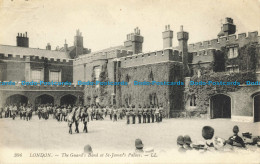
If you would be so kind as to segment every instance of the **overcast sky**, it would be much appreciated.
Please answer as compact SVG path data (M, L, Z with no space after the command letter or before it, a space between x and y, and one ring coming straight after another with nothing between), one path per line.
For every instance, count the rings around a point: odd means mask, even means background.
M194 0L103 0L15 0L0 0L0 44L9 45L16 45L16 37L18 32L21 33L27 31L30 39L30 47L45 49L46 44L50 43L53 49L57 46L62 47L66 38L69 46L73 45L73 38L76 32L76 29L80 29L84 38L84 47L89 48L95 51L114 46L122 45L125 40L127 34L133 32L135 27L139 27L144 38L143 51L150 51L162 49L162 32L166 24L170 24L174 34L173 45L177 46L176 32L180 30L180 25L184 25L184 30L188 32L190 36L189 43L193 43L216 38L220 30L221 18L223 23L226 17L232 17L237 27L237 34L250 31L260 31L260 0Z

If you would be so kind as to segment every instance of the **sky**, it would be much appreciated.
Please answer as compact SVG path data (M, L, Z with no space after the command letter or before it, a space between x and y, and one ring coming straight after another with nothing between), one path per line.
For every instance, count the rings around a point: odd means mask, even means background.
M123 44L126 39L126 35L134 31L135 26L140 28L141 34L144 38L143 49L144 52L158 50L162 49L163 40L162 35L165 25L169 24L174 32L173 47L178 45L176 34L180 29L180 25L184 25L184 31L189 32L189 44L216 38L221 28L221 22L223 23L226 17L234 18L234 22L237 26L237 34L246 32L260 31L260 0L169 0L0 0L0 44L9 45L16 45L16 39L17 33L23 33L27 31L29 37L30 47L44 49L49 42L54 50L57 46L62 47L66 38L68 45L72 47L77 28L81 31L84 38L84 47L92 49L92 51L96 51Z

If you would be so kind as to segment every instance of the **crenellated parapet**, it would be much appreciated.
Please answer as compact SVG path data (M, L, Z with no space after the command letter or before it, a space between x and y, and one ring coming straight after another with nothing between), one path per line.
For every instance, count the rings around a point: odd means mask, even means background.
M118 58L131 55L133 54L133 52L129 50L115 48L115 49L106 50L97 52L94 52L90 54L87 54L78 58L75 59L74 64L75 65L80 65L84 64L91 63L98 60L106 60L111 59Z
M0 52L0 60L7 60L17 62L21 61L20 62L24 61L22 62L46 62L58 64L66 64L73 65L73 59L56 58L48 57L36 56L38 55L30 56L19 55L9 54L1 54Z
M150 52L146 53L142 53L136 54L130 56L122 57L119 59L121 62L121 66L122 68L126 67L130 67L146 65L159 63L168 62L172 61L179 62L181 61L181 57L179 53L179 51L170 49L165 49L163 50Z
M0 91L1 90L6 90L25 91L29 90L40 91L49 91L47 90L54 91L82 91L84 87L84 85L79 85L71 83L70 84L70 85L38 85L22 85L22 82L16 82L16 84L14 85L1 85Z
M191 52L195 52L211 48L215 49L219 49L220 51L221 47L223 47L234 44L239 45L237 46L242 47L247 44L251 42L255 42L260 43L260 36L259 36L257 31L253 32L249 32L247 36L246 33L242 33L237 35L231 35L219 37L218 39L214 39L212 40L200 42L193 44L189 44L188 47L188 51Z

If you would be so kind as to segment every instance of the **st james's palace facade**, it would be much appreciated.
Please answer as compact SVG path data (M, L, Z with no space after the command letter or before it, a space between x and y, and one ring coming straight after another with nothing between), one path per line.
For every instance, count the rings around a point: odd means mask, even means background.
M17 46L0 45L0 82L7 82L12 81L19 82L15 85L0 85L0 107L10 103L29 103L34 105L49 103L60 105L67 104L93 104L122 106L127 105L162 105L165 111L166 116L171 118L180 117L223 118L229 118L233 121L260 122L260 85L247 85L246 81L260 82L260 38L257 31L236 35L236 26L231 18L227 18L216 38L211 40L188 45L189 33L185 31L182 26L177 34L178 46L173 46L172 41L174 37L173 32L168 24L162 33L163 49L146 53L141 52L144 39L138 27L131 33L127 34L126 39L122 45L105 49L95 52L83 46L83 35L78 29L74 38L74 46L69 46L66 42L62 48L51 49L51 45L47 44L46 49L30 48L27 33L17 33ZM191 86L189 81L206 81L204 80L238 82L239 86ZM72 83L72 85L50 86L37 85L33 86L22 86L20 81L52 81ZM84 86L77 85L78 81L94 81L127 82L129 85L109 85L105 86L93 85ZM134 81L183 82L184 85L156 85L152 86L134 85Z

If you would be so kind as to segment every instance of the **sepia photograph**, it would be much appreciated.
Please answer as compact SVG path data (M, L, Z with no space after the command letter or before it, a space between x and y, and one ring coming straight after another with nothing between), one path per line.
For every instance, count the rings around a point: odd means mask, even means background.
M71 163L207 163L260 163L260 34L260 0L182 0L72 0L0 0L0 149L0 164Z

